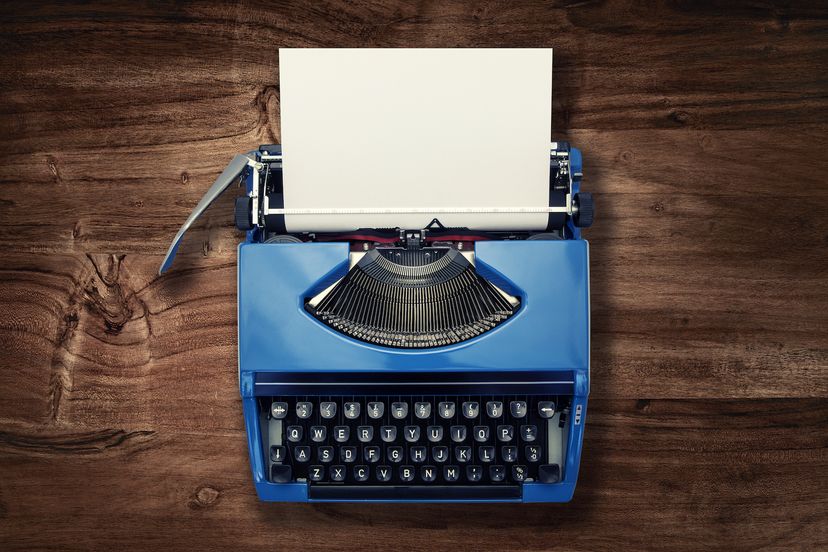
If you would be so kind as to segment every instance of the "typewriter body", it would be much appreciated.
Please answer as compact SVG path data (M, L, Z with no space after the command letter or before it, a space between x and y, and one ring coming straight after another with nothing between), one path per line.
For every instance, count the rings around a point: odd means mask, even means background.
M248 193L236 201L236 224L247 236L238 248L238 326L239 378L253 479L260 499L272 501L463 501L556 502L571 500L577 480L589 389L590 324L588 243L580 237L580 227L592 224L592 198L580 190L581 154L561 141L550 149L550 186L564 209L549 216L549 228L539 233L480 232L431 226L417 230L366 229L346 234L286 234L275 208L281 192L281 146L268 145L235 159L194 212L171 247L161 272L169 267L185 228L230 184L241 178Z

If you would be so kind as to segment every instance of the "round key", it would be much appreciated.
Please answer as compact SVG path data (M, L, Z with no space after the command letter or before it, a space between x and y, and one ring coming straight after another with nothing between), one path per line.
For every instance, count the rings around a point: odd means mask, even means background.
M308 478L312 481L321 481L324 477L325 470L324 466L316 465L309 468Z
M462 405L462 410L464 417L468 419L472 419L477 417L479 413L479 403L475 402L464 402Z
M408 413L408 402L394 402L391 406L391 410L392 416L396 419L403 419L407 417Z
M421 431L419 426L404 426L404 437L407 442L414 443L418 441L420 437L420 431Z
M456 482L459 478L460 470L458 466L450 465L448 466L444 466L443 473L444 478L446 482Z
M377 463L380 459L381 449L377 446L368 446L364 448L364 458L366 462L371 463Z
M431 403L427 402L416 402L414 409L415 416L419 419L426 419L430 417L431 413Z
M369 402L367 406L367 412L368 416L372 419L380 419L384 414L384 403L380 402Z
M500 418L503 413L503 403L500 401L490 401L486 403L486 409L487 413L490 418Z
M368 466L362 465L358 465L354 467L354 479L358 482L363 482L368 480L369 476L369 470Z
M527 461L532 462L538 462L540 459L540 447L533 445L529 445L525 447L525 457Z
M310 431L312 441L317 443L324 442L327 436L327 428L324 426L311 426Z
M333 447L329 446L321 446L318 450L318 460L323 463L329 463L333 461L334 456L333 451Z
M514 435L514 427L510 425L497 425L497 437L500 442L509 442L513 439Z
M481 466L471 465L466 467L466 476L469 482L480 482L482 475L482 470Z
M337 410L337 406L335 402L320 402L320 415L325 419L332 419L336 414Z
M287 416L288 406L286 402L273 402L271 406L271 416L275 419L283 419Z
M395 441L397 437L397 426L382 426L380 429L380 435L383 442L390 443Z
M391 476L392 472L390 466L383 465L376 468L376 477L379 482L387 482L391 480Z
M359 426L357 429L357 437L360 442L364 443L368 443L372 442L374 429L372 426Z
M526 479L527 471L526 467L522 465L514 465L511 470L512 474L512 479L517 482L522 482Z
M475 426L473 429L473 435L475 441L483 443L489 440L490 434L490 428L487 426Z
M439 463L443 463L447 461L449 455L448 451L448 447L444 446L438 446L432 448L432 460Z
M287 453L287 448L284 446L274 446L276 445L270 447L270 458L272 462L280 463L284 461Z
M343 406L343 412L346 418L351 419L355 419L359 417L361 410L361 406L359 402L346 402Z
M350 446L346 447L340 447L340 460L345 463L351 463L355 462L357 453L356 447Z
M415 446L410 448L410 457L411 461L417 463L423 463L426 459L426 447L422 446Z
M300 446L294 448L294 457L297 462L308 462L310 459L310 447L306 446Z
M517 447L513 446L506 446L501 448L501 456L503 461L509 463L517 461Z
M466 426L451 426L450 431L452 441L458 443L462 443L467 437L467 430Z
M413 481L415 472L413 466L401 466L399 471L400 479L404 482L409 482Z
M388 447L387 452L387 457L388 461L394 463L400 463L403 459L403 451L402 447L396 446L392 447Z
M271 466L271 482L276 483L286 483L291 481L292 475L292 468L288 465L275 464Z
M526 401L510 401L510 410L512 417L517 418L525 418L528 409Z
M289 441L294 442L299 442L302 440L303 432L303 426L287 426L287 437Z
M555 412L555 403L552 401L538 401L538 412L541 418L548 419L554 416Z
M480 461L486 463L491 462L495 460L495 447L491 446L482 446L478 448L478 456Z
M441 418L446 419L450 419L454 417L455 413L455 402L440 402L438 405L438 411Z
M333 465L330 470L330 476L332 481L340 482L345 480L345 466L341 465Z
M465 463L471 461L471 455L472 449L468 446L459 446L455 448L455 458L457 462L461 463Z
M436 477L437 471L436 467L432 466L422 466L420 470L420 477L424 482L429 483L435 481Z
M489 472L490 478L492 482L502 482L505 477L505 470L504 466L500 465L493 465L489 467Z
M534 425L521 425L521 436L524 441L528 442L532 442L536 440L537 436L537 427Z
M333 432L334 438L336 442L341 443L347 442L350 436L350 426L335 426Z
M560 466L557 464L539 465L539 480L543 483L559 483L561 474L560 471Z
M427 437L430 442L435 443L440 442L443 437L443 426L428 426L427 430Z
M313 404L310 402L297 402L295 410L296 414L299 419L305 419L309 418L312 414L313 410Z

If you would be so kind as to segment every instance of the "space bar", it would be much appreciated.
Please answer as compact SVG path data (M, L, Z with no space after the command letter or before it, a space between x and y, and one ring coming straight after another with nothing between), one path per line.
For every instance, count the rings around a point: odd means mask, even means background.
M481 485L475 486L465 485L415 486L369 485L309 485L309 499L368 500L488 500L520 499L522 495L520 485Z

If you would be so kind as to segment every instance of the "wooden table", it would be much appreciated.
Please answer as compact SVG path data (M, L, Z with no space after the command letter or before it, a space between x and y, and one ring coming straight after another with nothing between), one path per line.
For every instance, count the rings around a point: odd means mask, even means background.
M167 549L236 550L396 549L811 550L828 548L828 129L828 10L824 4L741 3L730 8L678 4L494 2L456 3L376 1L360 6L350 2L197 3L4 6L0 20L0 548L7 550ZM160 278L156 269L175 230L234 153L280 140L277 48L283 46L550 46L555 48L553 136L571 141L585 152L585 187L597 195L597 224L587 232L592 257L592 390L579 485L573 502L563 505L284 505L258 503L251 483L236 375L235 248L239 238L231 220L232 193L217 203L187 237L173 271Z

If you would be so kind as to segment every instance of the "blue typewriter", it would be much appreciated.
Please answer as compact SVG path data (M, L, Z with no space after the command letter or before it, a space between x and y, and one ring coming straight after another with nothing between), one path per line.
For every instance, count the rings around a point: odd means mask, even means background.
M563 502L572 499L578 475L589 388L590 316L588 245L579 232L593 221L593 197L580 190L581 153L566 142L553 142L549 150L549 205L547 226L537 231L488 231L444 225L436 215L419 228L360 228L345 232L289 232L285 225L283 158L281 145L263 145L255 151L236 156L188 218L169 249L160 272L169 268L185 230L231 183L242 183L247 193L235 200L235 226L246 235L238 250L238 335L239 379L254 485L261 500L296 502L338 501L429 502Z

